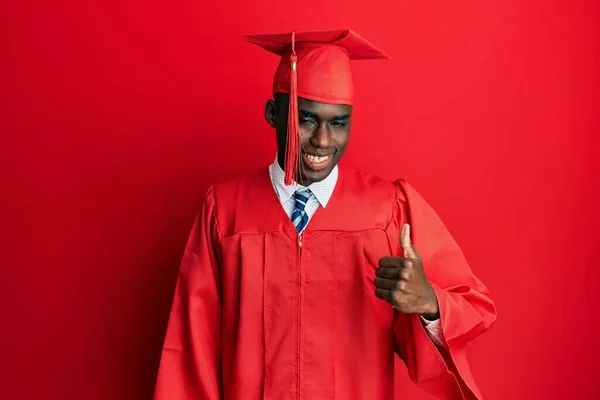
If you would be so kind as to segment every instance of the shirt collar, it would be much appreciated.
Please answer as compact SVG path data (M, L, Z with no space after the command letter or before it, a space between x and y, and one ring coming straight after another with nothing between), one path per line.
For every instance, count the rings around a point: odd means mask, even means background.
M284 172L277 161L277 156L274 163L269 166L269 171L274 188L279 199L282 204L288 201L294 194L297 190L305 188L305 186L300 185L295 182L292 183L292 185L286 186L284 182ZM308 187L323 208L327 206L337 182L339 173L337 165L336 165L330 174L322 181L311 183Z

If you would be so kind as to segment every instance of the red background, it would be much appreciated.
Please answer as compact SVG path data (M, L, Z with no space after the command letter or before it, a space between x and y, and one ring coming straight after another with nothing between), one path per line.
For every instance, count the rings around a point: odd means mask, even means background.
M268 2L128 1L2 1L0 11L1 253L0 398L7 399L151 399L179 258L207 185L272 161L275 152L274 135L262 117L277 59L240 39L244 33L351 27L391 54L394 60L355 63L357 94L352 141L344 163L391 179L402 176L410 181L434 206L462 247L478 276L490 287L499 308L499 320L489 332L470 345L470 358L476 379L487 399L584 399L600 397L597 336L599 291L598 218L599 82L600 7L596 1L338 1ZM398 385L409 399L430 399L401 373Z

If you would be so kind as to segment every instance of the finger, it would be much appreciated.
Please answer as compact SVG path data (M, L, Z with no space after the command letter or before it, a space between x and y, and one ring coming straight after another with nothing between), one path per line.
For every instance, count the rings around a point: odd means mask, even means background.
M394 282L402 280L403 281L409 281L413 275L414 271L410 268L403 268L399 269L393 268L388 269L378 268L376 271L377 278L375 278L374 282L376 286L389 289L391 287L383 286L382 280L388 280ZM382 286L377 285L378 281Z
M393 268L397 269L410 268L414 267L415 262L415 258L397 257L382 257L379 261L379 268Z
M395 280L399 279L401 268L377 268L375 272L376 276L380 278L393 279Z
M377 288L375 291L375 295L379 298L389 303L391 303L392 297L392 292L389 290Z
M404 253L404 257L410 258L419 259L420 257L413 245L410 236L410 225L405 223L402 227L400 237L400 243Z
M403 266L402 262L404 258L401 257L387 256L379 259L379 267L386 268L400 268Z
M398 280L393 279L379 278L375 278L374 283L375 287L382 289L384 289L391 290L396 288Z

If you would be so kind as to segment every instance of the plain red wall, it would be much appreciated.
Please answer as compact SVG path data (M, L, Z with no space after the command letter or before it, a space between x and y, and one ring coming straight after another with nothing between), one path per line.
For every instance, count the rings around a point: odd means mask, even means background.
M470 358L476 379L487 399L591 399L600 396L597 340L600 266L598 231L600 123L599 73L600 7L596 1L336 1L270 2L128 1L2 1L0 12L0 182L1 248L0 399L151 399L179 258L207 185L272 161L275 151L274 136L262 117L277 59L240 39L244 33L351 27L393 55L393 61L355 63L357 94L352 142L344 163L389 178L404 177L417 187L436 209L462 247L476 273L490 287L499 308L498 324L470 346ZM408 399L430 399L401 373L397 385Z

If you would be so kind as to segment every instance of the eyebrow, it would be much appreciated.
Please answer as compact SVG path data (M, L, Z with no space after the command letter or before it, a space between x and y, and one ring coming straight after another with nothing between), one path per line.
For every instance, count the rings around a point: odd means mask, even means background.
M301 109L299 109L300 114L307 118L318 118L318 116L316 113Z
M318 119L318 114L317 114L313 112L301 109L299 109L299 113L303 115L306 118L311 118ZM341 121L345 120L349 118L349 114L345 114L345 115L334 116L332 119L335 121Z

